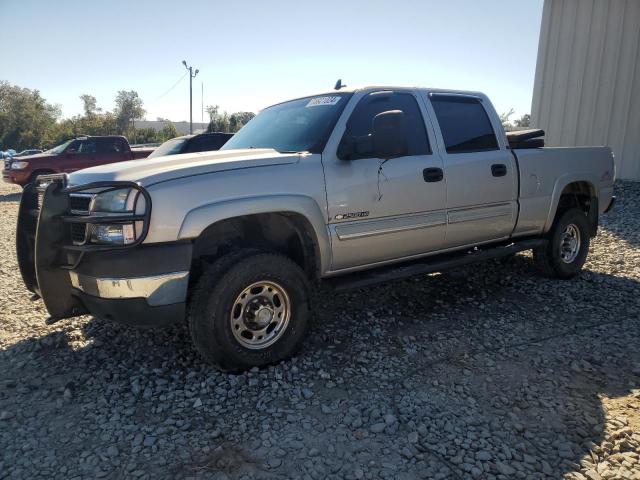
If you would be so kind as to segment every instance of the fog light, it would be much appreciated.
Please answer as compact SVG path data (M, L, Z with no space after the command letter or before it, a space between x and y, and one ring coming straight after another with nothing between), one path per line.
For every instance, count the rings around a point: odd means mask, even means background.
M112 244L117 244L124 245L133 243L135 240L135 233L133 224L96 224L92 226L91 241L95 243Z

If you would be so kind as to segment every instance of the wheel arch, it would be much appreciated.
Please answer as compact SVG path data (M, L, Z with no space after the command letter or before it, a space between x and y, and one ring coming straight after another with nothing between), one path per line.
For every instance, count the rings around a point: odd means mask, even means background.
M208 204L192 210L187 214L179 230L179 239L192 239L194 243L194 257L215 256L229 247L252 247L259 248L270 247L275 250L290 255L309 275L319 276L328 269L330 262L330 242L324 219L319 206L313 199L299 195L278 195L280 196L254 197Z
M597 182L587 174L578 174L574 173L565 175L559 178L554 185L550 206L543 231L546 233L550 230L556 217L569 207L574 206L583 210L588 218L591 229L592 236L595 236L597 231L599 211L598 202L598 190L596 187Z

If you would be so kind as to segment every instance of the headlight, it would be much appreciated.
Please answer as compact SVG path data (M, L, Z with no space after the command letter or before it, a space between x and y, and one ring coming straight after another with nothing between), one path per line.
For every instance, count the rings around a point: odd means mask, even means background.
M120 216L127 215L144 214L146 207L146 200L137 188L122 188L110 190L97 194L91 202L90 215L116 215ZM90 243L126 245L134 243L141 233L143 228L143 221L132 221L132 222L104 223L90 225Z
M99 194L94 198L91 209L92 212L115 213L120 213L133 212L136 198L139 194L138 190L131 188L111 190Z
M27 168L29 164L29 162L25 161L13 161L10 168L13 170L21 170Z
M67 221L71 222L71 239L75 245L97 244L102 245L125 246L135 244L142 241L147 231L151 207L149 195L139 186L123 185L117 182L97 182L86 186L90 188L74 187L69 187L69 208L70 214ZM79 219L73 219L74 216L86 216L90 218L85 222Z

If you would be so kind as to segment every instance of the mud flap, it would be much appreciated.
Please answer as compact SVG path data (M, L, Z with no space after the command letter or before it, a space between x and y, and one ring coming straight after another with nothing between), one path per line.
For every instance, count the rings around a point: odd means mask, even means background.
M37 289L44 302L47 309L53 320L67 318L84 314L86 310L72 293L72 287L68 270L62 268L66 263L64 246L68 230L61 217L68 211L68 195L62 192L64 186L59 182L52 182L46 187L37 224L35 240L35 269L37 284Z

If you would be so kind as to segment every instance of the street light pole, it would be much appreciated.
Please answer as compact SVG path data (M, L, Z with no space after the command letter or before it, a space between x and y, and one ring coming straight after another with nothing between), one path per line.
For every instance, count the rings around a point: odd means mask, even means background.
M193 123L192 118L192 82L193 78L195 78L199 72L200 71L196 68L194 73L193 68L192 66L188 66L185 60L181 61L185 67L189 72L190 82L189 81L190 91L190 120L189 133L191 134L193 133L193 129L192 127Z

